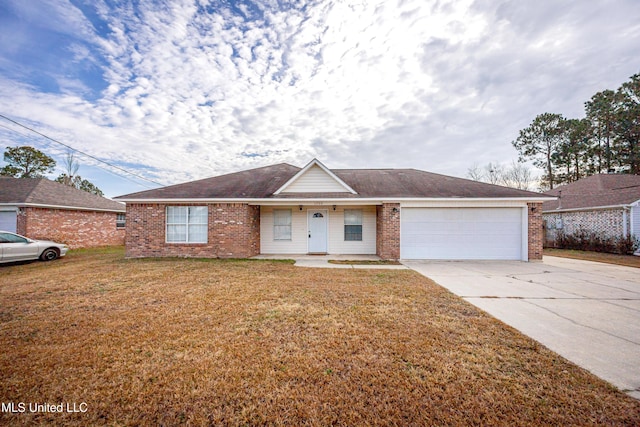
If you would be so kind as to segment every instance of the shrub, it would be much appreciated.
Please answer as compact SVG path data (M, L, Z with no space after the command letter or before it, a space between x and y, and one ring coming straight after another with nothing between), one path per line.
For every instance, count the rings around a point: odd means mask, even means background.
M588 251L603 252L619 254L632 254L639 246L639 240L633 236L621 237L604 237L596 233L581 229L573 234L566 234L560 230L557 234L555 241L550 242L553 247L561 249L570 249Z

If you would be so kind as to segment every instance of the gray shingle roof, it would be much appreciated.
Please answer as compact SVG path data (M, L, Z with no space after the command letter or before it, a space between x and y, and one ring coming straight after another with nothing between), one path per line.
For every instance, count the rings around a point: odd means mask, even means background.
M120 196L115 199L157 200L162 199L234 199L238 198L265 199L348 198L529 198L540 198L542 194L483 183L412 169L336 169L331 171L359 194L354 195L347 193L282 193L274 195L277 190L302 169L285 163L274 165L146 191Z
M30 204L52 206L62 206L72 208L84 208L90 210L102 210L118 212L125 212L125 206L121 203L80 190L43 178L22 178L0 177L0 203L7 204Z
M578 209L609 206L627 205L640 200L640 175L616 174L597 174L556 188L545 193L546 195L559 196L561 191L561 200L548 201L543 203L543 211L554 211L560 209Z

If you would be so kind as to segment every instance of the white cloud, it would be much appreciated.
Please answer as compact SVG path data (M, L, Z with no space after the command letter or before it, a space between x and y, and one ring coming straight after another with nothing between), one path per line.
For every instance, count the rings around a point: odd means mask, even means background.
M81 34L86 43L69 46L69 61L103 57L107 87L96 100L84 100L87 83L58 78L65 90L60 94L44 94L0 74L0 109L15 118L29 119L70 144L104 159L148 166L152 178L172 183L282 161L302 165L315 156L331 167L413 167L462 176L473 163L507 162L517 156L509 143L537 114L548 111L580 116L583 103L598 90L616 87L639 69L640 29L634 18L640 13L640 7L635 1L547 2L442 1L430 6L419 0L367 2L300 2L283 12L275 2L240 6L237 14L221 2L185 1L162 4L147 2L115 9L99 2L98 12L111 30L102 38L78 9L63 2L48 2L49 9ZM31 9L24 13L40 23L46 20Z

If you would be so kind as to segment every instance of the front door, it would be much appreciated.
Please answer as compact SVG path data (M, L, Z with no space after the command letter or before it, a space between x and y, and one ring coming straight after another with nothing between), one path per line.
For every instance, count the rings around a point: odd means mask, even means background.
M327 210L308 210L308 253L327 253L327 220L328 214Z

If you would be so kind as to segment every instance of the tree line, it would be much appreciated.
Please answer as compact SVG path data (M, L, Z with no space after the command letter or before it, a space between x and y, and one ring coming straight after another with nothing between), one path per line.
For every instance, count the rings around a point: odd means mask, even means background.
M57 162L52 158L39 150L29 146L22 146L20 147L7 147L4 153L4 161L8 164L0 169L0 176L8 176L16 178L42 178L44 174L53 172ZM103 196L103 192L94 184L78 175L79 165L72 152L66 155L65 164L65 172L58 176L55 181L99 196Z
M527 128L520 130L518 138L511 143L518 152L520 162L532 161L535 166L542 169L541 188L552 189L559 185L569 183L590 175L606 172L640 174L640 74L635 74L616 90L606 90L596 93L585 104L585 118L566 118L556 113L544 113L537 116Z

